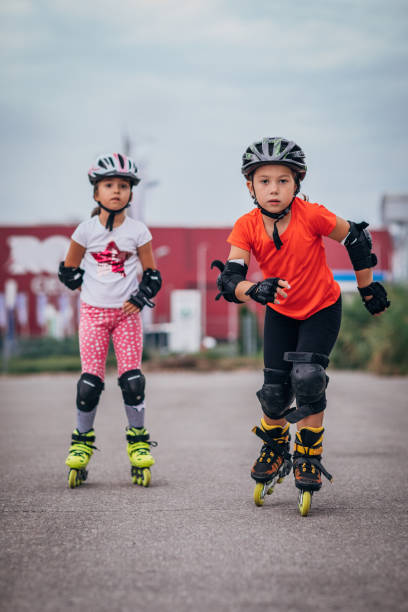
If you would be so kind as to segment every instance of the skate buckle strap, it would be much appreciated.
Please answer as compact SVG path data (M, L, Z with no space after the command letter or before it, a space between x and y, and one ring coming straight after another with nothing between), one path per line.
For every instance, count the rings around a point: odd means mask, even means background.
M136 434L128 433L126 437L127 441L130 443L146 442L149 443L149 435L148 433L144 434Z
M269 434L258 427L256 425L251 431L256 435L262 439L271 450L277 455L287 460L291 461L291 455L284 447L284 443L279 444L275 439L268 435Z
M310 455L302 455L297 457L293 461L293 466L294 468L300 464L307 463L305 464L313 465L318 468L323 475L328 479L331 484L334 480L332 475L325 469L320 460L309 456Z
M140 456L141 455L146 455L150 454L150 449L145 447L146 446L139 446L141 447L136 447L131 449L130 452L131 454L136 453Z
M91 448L95 450L100 450L95 446L89 443L91 442L95 442L95 436L87 436L81 433L77 434L73 433L72 436L72 444L76 444L81 445L85 444L88 448Z
M158 442L150 440L149 439L149 434L139 435L137 435L127 434L126 438L130 445L131 444L141 444L139 443L147 444L153 447L154 447L158 446Z
M306 447L302 445L297 442L295 442L294 449L294 451L296 451L303 455L314 456L320 456L322 453L322 447L321 443L317 448L312 448Z
M131 440L129 443L132 448L148 448L148 446L154 447L158 446L158 442L149 440L147 441L136 441L136 442Z
M80 444L75 444L74 446L70 448L69 453L69 455L74 456L78 456L87 455L91 456L92 452L89 446Z
M72 433L72 440L73 440L81 442L94 442L95 440L95 435L87 436L86 434L82 433Z

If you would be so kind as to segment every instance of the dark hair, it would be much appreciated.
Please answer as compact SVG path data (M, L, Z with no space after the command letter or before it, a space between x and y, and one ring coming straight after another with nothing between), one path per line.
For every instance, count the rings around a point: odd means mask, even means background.
M96 206L95 209L94 207L91 213L91 217L98 216L96 215L100 215L101 210L100 206Z

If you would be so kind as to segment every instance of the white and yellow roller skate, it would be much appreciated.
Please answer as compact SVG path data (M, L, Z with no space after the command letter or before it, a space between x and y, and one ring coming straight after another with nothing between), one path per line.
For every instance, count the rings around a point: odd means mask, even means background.
M68 476L68 483L70 488L74 488L82 484L87 478L88 472L86 468L93 453L96 448L93 444L95 441L95 433L93 429L80 433L76 428L72 434L72 441L68 456L65 462L68 467L70 468Z
M146 487L149 486L151 478L150 467L156 462L150 452L150 446L157 447L157 442L151 441L149 432L144 428L127 427L127 450L131 466L132 483Z
M322 452L322 444L324 428L302 427L296 434L295 444L293 458L293 468L295 479L295 486L299 489L298 502L298 508L301 516L307 516L311 507L313 493L321 488L322 484L321 473L331 482L333 481L332 475L325 469L321 462Z
M275 483L280 484L289 473L292 467L291 456L289 450L289 443L290 439L289 428L289 423L285 427L277 426L264 430L263 418L261 422L262 428L255 427L251 430L264 441L260 454L251 471L251 476L257 483L254 490L254 501L257 506L263 506L265 495L269 495L273 492Z

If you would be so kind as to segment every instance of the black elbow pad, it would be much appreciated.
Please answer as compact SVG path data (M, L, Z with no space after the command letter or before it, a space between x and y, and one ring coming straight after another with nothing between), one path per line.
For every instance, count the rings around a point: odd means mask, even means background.
M248 266L235 262L227 261L225 265L217 259L211 263L211 268L216 267L221 270L221 274L217 277L217 286L220 292L217 296L216 300L220 299L221 295L226 300L230 302L243 303L236 297L235 292L236 286L241 282L245 280L248 269Z
M350 225L350 230L344 242L344 245L348 252L352 264L355 271L373 267L377 264L377 258L375 254L371 252L372 246L372 241L370 233L367 229L368 225L366 222L356 223L349 221Z

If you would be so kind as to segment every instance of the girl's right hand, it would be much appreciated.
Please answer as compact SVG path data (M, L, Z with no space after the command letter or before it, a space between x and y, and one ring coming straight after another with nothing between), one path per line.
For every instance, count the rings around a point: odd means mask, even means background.
M255 284L246 292L253 300L263 305L265 305L270 302L279 304L281 302L277 299L277 295L283 298L287 298L287 294L283 289L290 289L291 287L287 280L276 278L268 278Z
M127 301L123 304L122 309L125 314L130 314L138 312L140 312L141 309L135 305L128 301Z

